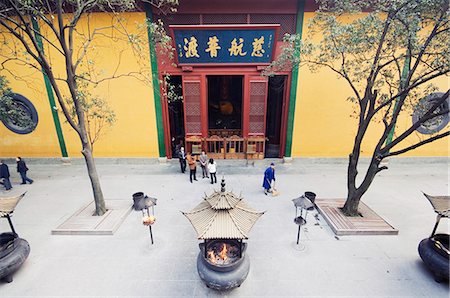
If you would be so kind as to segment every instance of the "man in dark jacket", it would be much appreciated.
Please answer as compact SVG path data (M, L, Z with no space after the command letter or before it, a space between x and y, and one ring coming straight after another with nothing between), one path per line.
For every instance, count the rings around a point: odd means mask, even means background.
M5 186L6 190L10 190L12 188L11 183L9 179L10 175L8 167L4 162L3 160L0 160L0 178L3 178L3 185Z
M180 164L182 174L183 173L185 173L186 167L186 154L184 150L184 147L181 147L178 156Z
M25 163L25 161L23 161L21 157L16 157L17 165L17 172L19 172L21 176L22 180L22 183L20 184L26 184L26 182L29 182L31 185L33 182L33 180L27 177L26 174L26 173L29 169L27 167Z

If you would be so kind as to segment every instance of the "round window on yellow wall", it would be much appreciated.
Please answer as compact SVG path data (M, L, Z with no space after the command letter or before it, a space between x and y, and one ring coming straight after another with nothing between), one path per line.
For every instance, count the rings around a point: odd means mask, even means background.
M36 109L30 100L20 94L14 93L9 94L10 101L6 107L3 107L5 115L1 119L4 125L10 130L18 134L28 134L35 130L37 126L38 122L38 114Z
M425 122L420 125L416 130L423 134L431 134L436 133L445 128L449 121L449 96L434 112L433 112L436 116ZM434 104L444 96L444 93L440 92L435 92L421 99L418 104L414 109L412 117L412 122L416 123Z

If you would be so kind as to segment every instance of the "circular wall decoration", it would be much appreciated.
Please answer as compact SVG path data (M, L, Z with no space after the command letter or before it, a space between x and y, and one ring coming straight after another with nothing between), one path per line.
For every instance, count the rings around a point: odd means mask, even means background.
M434 112L434 114L439 114L446 110L448 112L444 114L437 116L421 124L416 130L423 134L432 134L437 132L443 129L449 122L449 96ZM432 106L436 101L440 99L444 94L443 92L435 92L421 99L418 104L414 109L412 119L413 124L417 122Z
M14 117L10 117L2 120L3 124L10 130L18 134L26 134L30 133L36 129L38 122L38 114L36 109L30 100L21 95L16 93L12 93L11 96L13 103L14 109L19 113Z

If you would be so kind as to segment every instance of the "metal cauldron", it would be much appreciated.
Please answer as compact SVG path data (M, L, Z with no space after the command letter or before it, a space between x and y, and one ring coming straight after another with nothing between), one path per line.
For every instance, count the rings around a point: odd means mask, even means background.
M145 201L145 197L143 192L137 192L132 195L134 203L133 206L134 210L137 211L143 210L146 206Z
M316 194L314 192L306 191L304 194L305 197L311 201L311 203L313 203L314 204L316 196Z

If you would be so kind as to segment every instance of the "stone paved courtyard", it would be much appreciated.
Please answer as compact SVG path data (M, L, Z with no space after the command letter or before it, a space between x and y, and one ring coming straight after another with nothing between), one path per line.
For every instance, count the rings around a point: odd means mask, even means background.
M204 194L220 188L219 182L213 188L207 179L201 179L193 184L189 183L189 174L180 174L178 162L159 164L153 162L111 161L99 162L98 168L105 196L109 199L130 199L133 192L142 191L159 199L155 210L157 220L153 228L155 244L151 246L148 228L141 225L141 213L132 211L113 236L73 236L51 235L50 231L91 200L91 191L84 164L74 161L71 166L54 163L46 164L39 160L29 162L29 176L36 181L33 185L21 185L17 173L13 173L13 192L0 191L0 197L27 191L25 198L18 205L12 219L18 233L30 243L31 253L24 265L14 276L13 283L0 283L0 297L145 297L149 296L170 297L258 297L331 297L335 296L358 297L449 297L449 283L436 283L421 261L417 251L418 242L430 234L435 221L435 213L421 191L436 195L449 194L449 165L447 159L396 159L390 161L389 170L381 172L364 198L366 204L399 230L399 236L346 236L336 237L320 216L318 221L314 219L315 212L308 214L307 223L301 234L307 249L302 251L295 249L297 227L293 222L295 211L291 200L306 191L314 191L319 198L344 198L346 194L346 160L328 159L296 159L293 164L277 164L277 187L281 194L277 197L265 196L262 191L262 174L269 161L265 160L248 167L241 161L218 161L218 178L225 176L227 189L241 194L254 209L267 211L255 225L247 242L251 265L249 276L241 287L229 292L219 293L205 287L197 274L195 261L199 250L195 232L189 222L180 212L192 209L201 199ZM443 219L439 231L449 231L449 222ZM6 219L0 221L0 232L9 230ZM13 164L9 162L11 172L15 172Z

